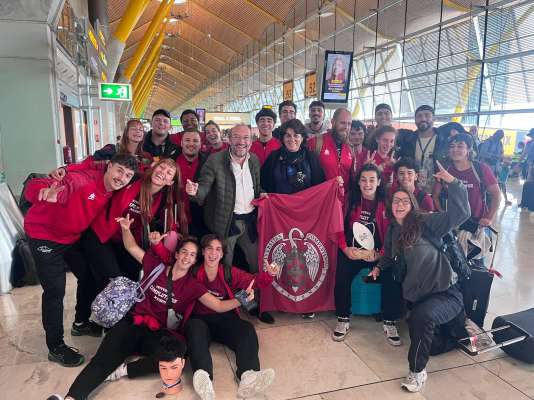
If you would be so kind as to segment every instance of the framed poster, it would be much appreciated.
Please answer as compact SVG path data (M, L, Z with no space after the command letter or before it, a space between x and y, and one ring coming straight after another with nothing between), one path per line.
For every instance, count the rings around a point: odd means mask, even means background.
M293 80L291 80L283 83L283 99L284 101L288 100L292 101L293 99Z
M307 98L312 97L316 97L317 95L317 90L316 71L312 71L314 72L310 72L305 75L305 97Z
M198 116L200 126L204 126L205 122L206 109L202 108L196 108L195 110Z
M339 51L334 51L326 50L325 55L324 66L321 95L321 100L326 103L346 103L348 100L353 57L353 52Z

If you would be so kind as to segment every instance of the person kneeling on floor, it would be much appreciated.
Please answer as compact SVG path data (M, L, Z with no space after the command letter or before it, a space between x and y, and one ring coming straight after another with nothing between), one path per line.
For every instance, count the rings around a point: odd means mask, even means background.
M444 169L438 161L439 170L434 176L448 186L449 194L449 206L446 212L424 213L419 211L413 194L405 189L400 188L393 192L390 207L392 221L389 226L385 241L384 255L371 273L376 278L381 271L391 269L396 281L402 282L403 297L408 303L408 308L412 310L408 321L411 343L408 355L410 372L401 385L406 391L417 392L422 389L427 379L426 365L430 355L440 354L456 347L457 340L468 335L465 329L465 314L462 295L457 284L457 277L445 253L437 249L425 236L425 230L440 238L451 230L456 228L470 217L470 210L466 188L462 183Z

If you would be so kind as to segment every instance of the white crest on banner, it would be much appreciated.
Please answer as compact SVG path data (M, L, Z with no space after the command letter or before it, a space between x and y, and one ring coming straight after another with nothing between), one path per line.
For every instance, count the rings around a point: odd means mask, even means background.
M264 253L263 260L269 263L275 262L280 266L280 270L273 283L273 288L283 296L295 302L303 301L311 296L320 288L324 281L329 268L328 255L324 245L313 233L304 234L300 229L293 227L285 238L283 233L278 233L269 240L266 246ZM306 277L314 284L309 290L306 290Z

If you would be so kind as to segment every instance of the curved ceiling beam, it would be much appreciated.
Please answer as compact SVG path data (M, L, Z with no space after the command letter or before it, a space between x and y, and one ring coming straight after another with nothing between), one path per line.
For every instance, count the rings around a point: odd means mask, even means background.
M199 82L208 78L207 76L199 72L192 69L186 65L181 63L178 63L177 61L167 57L162 60L159 62L165 65L165 68L170 68L173 70L184 73L186 75L183 71L181 71L177 68L171 63L169 63L173 61L176 63L180 64L180 67L185 67L191 69L194 73L198 74L202 78L196 78L192 76L192 78L196 80L198 79Z
M196 86L193 84L180 77L177 77L169 73L164 73L160 79L163 82L171 87L173 86L171 85L183 85L186 89L191 91L196 90Z
M176 47L169 46L169 48L164 48L163 54L165 55L166 52L172 52L182 56L186 59L190 61L193 61L200 65L202 68L206 68L211 70L216 73L220 72L219 71L213 68L208 65L201 62L195 58L184 53L175 48Z
M179 79L184 82L190 85L194 88L197 88L200 84L200 82L194 78L189 75L188 75L181 71L174 69L169 68L168 70L164 71L162 71L166 74L171 76L176 79Z
M214 55L200 47L198 45L191 42L181 36L177 36L171 40L181 40L188 44L188 45L193 47L199 50L205 54L211 57L224 65L228 65L228 61L226 61Z
M209 40L226 48L227 49L231 50L233 53L237 54L241 54L240 52L226 44L216 39L210 34ZM181 20L182 23L186 26L196 31L202 35L208 37L208 32L203 31L199 29L185 20Z
M248 33L244 31L232 24L228 21L213 13L205 8L196 1L194 0L190 0L192 4L193 4L201 10L210 16L221 22L237 32L247 37L248 39L252 40L256 40L258 39L252 36Z

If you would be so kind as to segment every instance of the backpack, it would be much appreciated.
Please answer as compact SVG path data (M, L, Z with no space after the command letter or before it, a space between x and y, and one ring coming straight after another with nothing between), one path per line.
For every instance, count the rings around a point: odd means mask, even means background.
M38 276L34 258L29 245L26 235L22 235L18 237L12 252L12 260L10 278L10 282L13 287L22 287L26 285L36 285L40 283Z
M30 173L24 181L23 184L23 189L18 202L18 206L23 216L25 216L29 209L32 205L32 203L27 200L25 196L25 190L27 185L32 179L39 178L45 178L49 176L45 174L35 173Z
M120 321L128 312L136 302L142 302L145 298L145 292L165 269L164 263L160 263L142 282L135 282L123 276L111 279L107 286L96 297L91 306L95 322L106 328L110 328Z
M439 251L445 254L450 264L452 269L457 275L460 282L464 282L470 279L472 271L469 262L463 252L458 242L455 234L451 231L440 238L438 237L425 225L423 233L423 237Z

